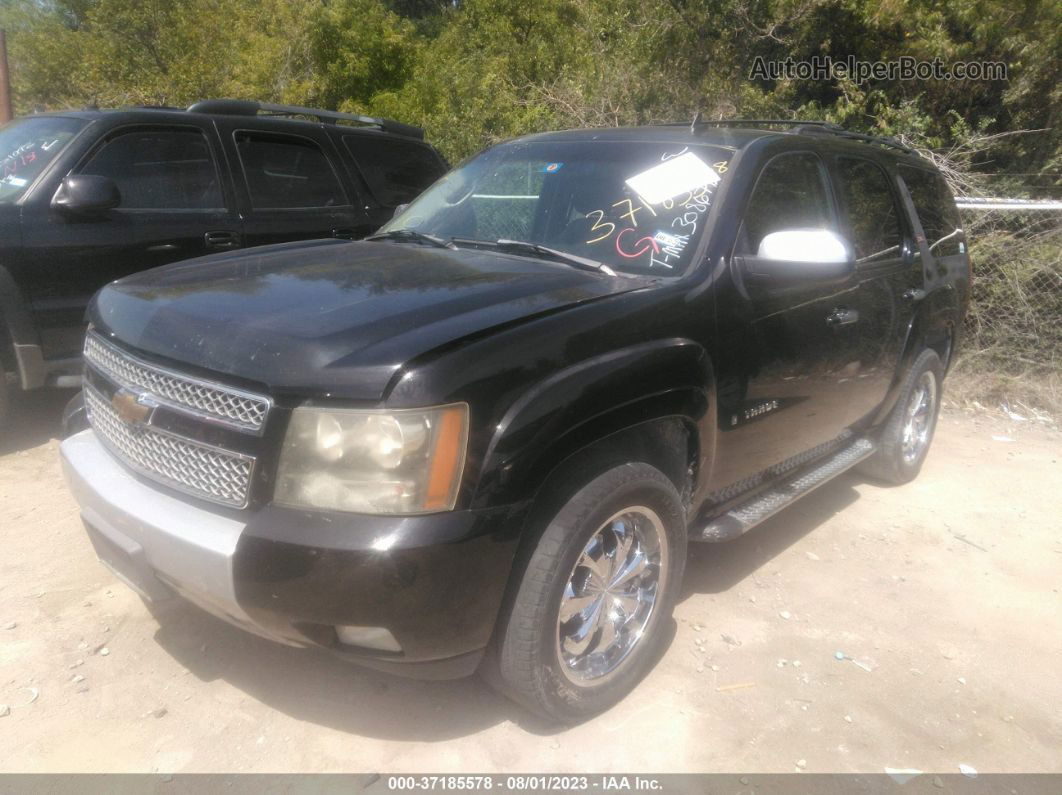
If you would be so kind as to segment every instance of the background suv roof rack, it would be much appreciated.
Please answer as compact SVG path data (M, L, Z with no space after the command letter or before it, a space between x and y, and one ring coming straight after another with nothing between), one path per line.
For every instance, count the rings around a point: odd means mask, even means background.
M753 119L739 119L709 120L701 119L699 112L688 125L692 133L699 126L734 127L750 127L779 126L792 127L796 133L830 135L852 140L875 144L899 150L909 154L915 154L914 150L893 138L881 136L875 136L852 132L835 123L822 120ZM686 126L687 122L673 122L664 126Z
M187 108L187 112L227 115L254 116L261 114L272 116L304 116L316 119L320 122L334 124L341 121L351 122L378 127L384 131L415 138L424 139L424 132L422 128L389 119L300 106L265 103L250 100L214 99L196 102Z

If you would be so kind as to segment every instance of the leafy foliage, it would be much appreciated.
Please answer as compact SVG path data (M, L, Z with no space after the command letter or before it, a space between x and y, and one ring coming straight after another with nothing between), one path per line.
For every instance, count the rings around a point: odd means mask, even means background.
M862 130L910 137L932 147L955 147L967 140L1019 129L1041 131L999 139L972 161L983 170L1040 178L1021 181L1051 190L1062 162L1060 59L1062 52L1062 5L1048 0L712 0L330 0L4 0L0 22L8 31L18 112L83 104L186 104L206 96L235 96L383 113L423 125L448 156L457 160L500 138L551 127L629 124L688 118L697 110L708 116L823 117ZM749 79L756 58L805 60L818 56L878 61L909 56L924 60L1006 62L1008 81L817 81Z

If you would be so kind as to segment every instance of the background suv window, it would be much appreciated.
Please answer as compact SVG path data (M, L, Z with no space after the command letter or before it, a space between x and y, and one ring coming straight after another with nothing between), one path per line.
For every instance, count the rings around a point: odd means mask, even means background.
M348 135L343 137L344 144L360 170L374 196L382 205L391 207L410 202L444 173L445 168L436 155L426 147L367 135Z
M258 209L343 207L349 203L329 159L316 143L304 138L245 132L236 135L237 146L253 208Z
M216 209L224 206L216 167L205 136L200 131L183 129L157 130L152 129L122 133L109 140L87 162L79 173L109 177L116 183L121 193L121 209Z
M33 117L14 121L0 129L0 204L17 201L47 166L85 124L82 120L60 117Z
M936 256L946 256L961 253L960 244L961 231L959 215L952 196L943 178L934 172L905 166L900 166L900 173L909 192L922 225L931 253Z
M902 238L898 215L886 174L873 163L866 160L853 158L839 158L838 163L840 189L857 260L861 263L869 263L898 256Z
M811 153L782 154L769 162L760 175L746 209L740 251L754 254L765 236L776 231L796 229L833 228L833 224L827 189L819 159Z

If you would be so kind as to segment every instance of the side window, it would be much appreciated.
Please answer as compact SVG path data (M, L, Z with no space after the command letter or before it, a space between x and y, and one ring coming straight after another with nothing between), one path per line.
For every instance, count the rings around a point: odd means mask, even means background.
M739 249L742 253L755 254L763 238L772 232L791 229L834 228L827 189L819 159L811 153L782 154L769 162L760 175L746 208Z
M938 174L927 170L905 166L900 166L900 173L909 192L922 225L931 253L936 256L945 256L963 253L960 247L961 230L959 216L953 198L942 177Z
M146 129L119 134L106 142L81 169L79 173L109 177L117 184L121 197L121 209L218 209L224 206L218 179L218 173L205 136L199 130L179 129Z
M316 143L305 138L253 132L237 132L236 143L252 205L256 209L316 208L342 206L349 204L332 165L325 154Z
M840 189L858 263L872 263L879 260L893 258L899 255L902 237L898 213L886 174L875 164L867 160L851 158L838 158L838 169Z
M380 204L391 207L410 202L444 173L446 169L432 150L425 146L368 135L345 135L343 139L344 144L363 175L370 189Z

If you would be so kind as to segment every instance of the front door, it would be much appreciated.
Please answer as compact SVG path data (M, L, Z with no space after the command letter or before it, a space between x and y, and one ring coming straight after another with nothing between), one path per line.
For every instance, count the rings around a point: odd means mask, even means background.
M857 287L854 279L839 285L797 284L782 288L756 287L744 281L738 263L742 255L755 255L763 237L775 231L802 229L839 229L824 165L814 152L791 152L775 156L764 168L747 203L735 250L734 279L748 288L717 307L720 328L733 330L720 344L718 354L718 436L711 490L726 496L770 477L766 470L803 460L806 453L839 437L847 426L852 379L858 372L858 336Z
M239 218L226 200L217 162L216 145L210 125L180 125L119 127L106 136L84 156L71 173L99 175L113 179L122 197L118 208L96 216L76 216L48 207L22 216L24 255L36 272L32 281L35 290L30 297L47 359L79 353L85 308L92 295L102 286L115 279L164 264L238 246L241 231Z

